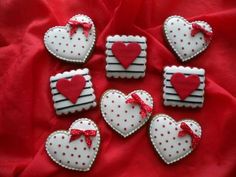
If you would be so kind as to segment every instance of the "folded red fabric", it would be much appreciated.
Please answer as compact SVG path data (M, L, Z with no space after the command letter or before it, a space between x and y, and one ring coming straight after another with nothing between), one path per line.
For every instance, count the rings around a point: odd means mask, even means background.
M189 177L206 177L210 176L219 177L232 177L236 175L236 143L235 139L236 129L236 77L235 70L236 62L235 55L236 43L235 26L236 14L236 0L225 1L217 0L180 1L162 0L72 0L68 1L60 0L38 0L30 1L8 0L0 0L0 144L0 177L42 177L46 176L67 177L76 175L90 177L94 176L127 177L133 176L138 177L174 176ZM198 146L191 155L171 165L166 165L156 153L151 144L148 134L148 123L135 134L125 139L116 133L106 124L101 115L99 107L80 113L73 114L63 117L57 117L54 111L48 78L56 73L84 67L89 67L98 103L102 94L106 89L113 88L128 93L137 89L142 89L148 91L154 99L154 114L161 113L167 114L178 120L185 118L190 118L199 122L202 126L203 136ZM65 169L54 163L47 155L44 147L47 136L52 132L59 129L67 129L74 120L83 117L89 117L98 124L101 132L101 146L96 161L89 172L78 172ZM87 63L83 65L68 63L57 59L46 50L43 43L44 33L51 27L59 25L65 25L68 20L76 14L85 14L91 17L96 25L97 39L94 51ZM136 35L147 36L147 65L146 76L142 79L135 80L107 79L105 71L105 43L107 35ZM206 69L206 78L205 101L203 108L198 109L163 107L162 91L163 83L163 68L169 65L181 65ZM183 64L175 55L166 42L163 33L163 22L169 15L181 15L190 21L203 20L209 23L213 29L213 37L210 45L202 54Z

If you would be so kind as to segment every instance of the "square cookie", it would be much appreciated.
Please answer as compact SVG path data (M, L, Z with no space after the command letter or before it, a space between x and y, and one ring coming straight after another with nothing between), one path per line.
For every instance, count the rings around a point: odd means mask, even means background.
M205 77L205 70L203 69L194 68L179 66L180 67L175 66L171 66L171 67L168 66L164 68L164 84L163 93L164 105L169 106L190 107L194 108L203 106L204 99Z
M72 113L76 112L77 111L87 110L92 107L96 107L96 98L94 94L94 92L93 85L91 81L91 76L89 75L89 71L86 67L85 69L72 70L72 71L60 73L50 77L50 84L53 102L54 102L54 107L57 115Z
M145 76L146 64L146 48L147 50L146 38L142 36L129 36L121 35L123 36L116 35L114 36L108 36L107 38L106 49L106 73L107 77L120 78L134 78L136 79L141 78Z

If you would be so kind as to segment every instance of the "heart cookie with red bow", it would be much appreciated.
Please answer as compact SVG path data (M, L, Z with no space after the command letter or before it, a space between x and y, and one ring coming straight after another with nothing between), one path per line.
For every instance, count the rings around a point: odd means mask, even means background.
M55 76L51 76L50 81L50 82L52 97L54 103L54 107L57 115L72 113L76 112L77 111L87 110L92 107L96 106L95 94L94 93L93 85L91 81L91 76L89 75L89 71L86 67L85 69L72 70L72 71L61 73L56 74Z
M213 34L213 32L211 26L206 22L202 21L198 21L188 22L187 20L180 16L171 16L165 20L164 25L164 30L167 40L172 48L178 56L182 61L186 61L194 57L204 51L208 46L211 41Z
M51 28L45 33L44 40L45 45L48 51L55 56L60 59L67 61L73 62L84 63L89 56L92 50L95 43L96 36L95 27L93 21L88 16L79 14L73 17L69 20L65 26L56 26L52 28Z
M95 123L92 120L85 118L74 121L68 131L60 130L61 131L56 131L49 135L46 142L46 150L50 158L59 165L68 169L82 171L88 171L92 165L96 157L100 144L100 135L99 130Z
M108 36L107 38L106 49L106 69L107 77L120 78L129 78L127 79L133 78L137 79L145 76L146 64L146 48L147 50L146 38L142 36L134 36L130 35L128 36L124 35L120 36L118 35L114 35L116 36Z
M184 120L177 122L169 116L164 114L159 114L154 117L151 122L150 127L150 135L151 141L154 146L155 149L164 161L165 163L169 164L177 161L183 158L189 154L196 148L200 141L201 137L201 133L202 133L200 125L196 122L192 120Z
M108 90L102 96L100 105L102 114L106 122L117 132L124 137L126 137L130 135L136 131L144 125L147 121L151 115L153 107L153 100L150 94L143 90L137 90L132 92L127 95L117 90Z
M194 108L201 107L203 106L204 100L205 78L205 70L200 68L194 68L179 66L180 67L174 66L168 66L164 68L164 86L163 90L164 92L163 97L164 101L164 105L169 106L190 107Z

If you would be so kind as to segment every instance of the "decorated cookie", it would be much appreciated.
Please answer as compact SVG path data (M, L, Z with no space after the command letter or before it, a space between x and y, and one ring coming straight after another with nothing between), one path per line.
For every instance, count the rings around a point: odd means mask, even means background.
M208 46L212 38L213 33L212 30L211 26L206 22L202 21L194 21L190 23L185 19L183 17L177 16L171 16L165 20L164 25L164 30L167 40L172 48L181 60L184 61L188 60L194 57L205 50Z
M145 76L146 64L146 52L147 46L145 37L135 36L129 36L121 35L123 36L116 35L114 36L108 36L107 38L106 49L106 67L107 77L122 78L133 78L137 79Z
M75 121L71 126L68 131L61 130L53 132L47 139L46 144L46 150L50 158L55 162L65 168L73 170L84 171L88 171L92 165L96 157L97 153L99 149L100 141L100 135L99 130L95 123L91 120L86 118L82 118Z
M130 135L136 131L145 124L151 115L153 107L153 100L150 94L145 91L141 90L137 90L127 95L126 95L121 92L117 90L107 90L103 95L101 101L101 111L104 118L107 123L117 132L124 137L126 137Z
M96 104L93 86L91 81L91 77L89 74L89 70L87 68L83 69L73 70L69 72L60 73L56 75L51 77L50 80L51 92L53 96L54 107L58 115L70 113L74 113L76 111L88 110L89 108L97 106L96 105Z
M170 66L172 67L167 66L164 70L164 84L163 93L164 105L169 106L190 107L194 108L203 106L204 99L205 77L205 70L203 69L194 68L179 66L180 67L174 66Z
M72 62L84 63L90 54L92 50L95 43L96 34L95 31L95 27L93 22L88 16L79 14L73 17L69 20L65 26L56 26L52 28L51 28L45 33L44 40L45 45L48 51L55 56L60 59Z
M165 162L165 163L169 164L177 161L183 158L193 151L197 146L201 138L201 129L200 125L196 122L192 120L187 120L187 119L177 122L169 116L164 114L159 114L154 117L151 122L150 127L150 135L151 141L155 148L158 153Z

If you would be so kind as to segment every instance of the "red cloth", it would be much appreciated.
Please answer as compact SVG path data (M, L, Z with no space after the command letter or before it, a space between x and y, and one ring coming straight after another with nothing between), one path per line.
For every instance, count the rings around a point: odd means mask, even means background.
M59 177L80 176L92 177L96 176L101 177L144 177L167 177L171 176L192 177L232 177L236 175L236 143L235 139L236 131L236 76L235 72L236 58L236 0L225 1L221 0L185 0L179 1L163 0L51 0L0 0L0 177L44 177L48 176ZM151 93L154 99L154 114L165 113L179 120L183 118L192 118L201 124L203 131L202 139L195 151L187 157L171 165L166 165L157 154L151 144L148 133L148 123L133 135L125 139L116 133L106 124L101 115L99 106L91 110L63 117L56 117L54 110L49 85L49 77L55 73L86 67L90 69L98 102L105 89L114 88L128 93L135 89L143 89ZM99 154L90 172L78 172L65 169L57 165L47 156L44 146L47 136L54 131L60 129L67 129L74 120L83 117L88 117L95 121L100 128L102 139ZM97 32L97 40L94 52L88 62L82 66L58 60L45 49L43 42L44 33L51 27L65 24L69 18L80 13L85 13L95 21ZM148 41L148 64L145 79L134 80L108 79L105 76L105 41L107 36L115 34L129 34L146 36ZM169 65L185 65L206 68L206 79L205 102L203 108L199 109L174 108L163 106L162 92L163 82L163 67ZM214 33L213 39L209 47L205 52L188 62L184 63L180 62L167 45L163 36L163 22L169 15L182 15L189 20L205 20L213 27Z

